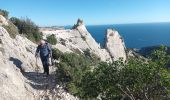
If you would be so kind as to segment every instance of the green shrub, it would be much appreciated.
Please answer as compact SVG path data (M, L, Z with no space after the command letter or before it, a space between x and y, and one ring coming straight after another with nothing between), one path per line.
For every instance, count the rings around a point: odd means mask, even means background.
M154 52L150 60L148 61L147 62L136 58L133 58L129 59L127 63L125 64L121 61L116 61L111 64L103 63L99 64L99 66L94 69L93 72L90 71L85 74L84 75L81 84L83 96L83 98L95 98L100 94L101 98L104 100L119 100L123 98L129 100L156 100L167 100L169 99L170 87L170 70L165 67L168 62L170 62L170 56L166 54L164 47L163 49L157 50ZM122 66L122 67L121 71L118 66Z
M86 55L80 55L73 53L62 53L56 49L54 50L53 51L53 57L57 59L58 58L60 58L61 63L59 63L57 72L60 82L64 83L67 89L73 94L78 96L83 99L87 99L92 100L90 99L95 99L100 95L101 99L104 100L119 100L123 98L127 100L138 100L136 99L145 100L145 99L152 100L156 99L161 100L159 99L167 100L169 99L170 87L170 70L166 67L167 65L170 61L170 57L166 52L165 53L166 49L165 47L161 47L160 49L153 52L151 57L149 57L147 61L142 60L139 58L130 58L125 64L121 59L112 63L101 62L98 64L99 63L94 63L96 59L92 58L91 55L92 55L89 51L89 50L84 51ZM91 66L93 66L93 71Z
M63 53L59 50L55 48L52 48L53 55L52 55L54 59L60 59L61 57L62 55L63 57Z
M56 45L57 41L57 40L54 34L53 34L49 36L48 35L47 40L48 42L53 45Z
M9 12L5 10L0 9L0 15L1 15L8 19Z
M80 88L82 78L84 74L85 73L90 70L91 70L91 66L92 66L96 65L94 63L96 59L90 59L85 56L80 54L80 55L73 53L62 53L57 49L53 49L53 58L56 59L60 59L60 62L58 66L57 64L58 69L57 71L58 77L60 81L60 82L65 83L67 87L66 88L73 94L81 95L81 86Z
M83 51L85 56L89 59L91 59L91 61L95 64L97 64L101 61L99 57L93 53L89 51L91 50L87 49Z
M18 35L19 34L18 31L17 27L12 23L9 21L8 20L8 25L3 25L3 26L7 31L9 34L11 38L15 38L17 34Z
M86 37L85 36L81 36L81 38L85 41L86 41Z
M19 35L17 27L12 23L9 21L8 20L8 25L4 25L1 27L4 27L7 31L9 34L11 38L15 38L18 33ZM8 16L9 12L5 10L0 9L0 15L4 16L7 20L8 18Z
M37 42L41 40L42 38L42 34L43 33L39 32L39 29L37 25L28 18L24 19L20 19L13 17L9 19L11 20L10 21L15 25L16 25L18 29L20 34L24 35L29 39L34 42Z

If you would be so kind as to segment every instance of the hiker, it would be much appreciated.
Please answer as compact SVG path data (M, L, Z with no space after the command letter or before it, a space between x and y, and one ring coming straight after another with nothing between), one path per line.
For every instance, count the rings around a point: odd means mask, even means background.
M49 58L52 57L52 51L50 46L49 43L48 44L45 40L41 40L40 43L37 48L35 56L37 57L40 52L40 56L43 66L44 70L44 74L50 75L49 74L49 65L50 67L49 62Z

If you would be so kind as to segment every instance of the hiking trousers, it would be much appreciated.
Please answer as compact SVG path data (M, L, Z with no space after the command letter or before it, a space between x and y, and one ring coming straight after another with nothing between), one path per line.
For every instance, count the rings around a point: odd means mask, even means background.
M49 75L49 60L48 56L41 56L41 60L43 65L44 73L47 73L45 74Z

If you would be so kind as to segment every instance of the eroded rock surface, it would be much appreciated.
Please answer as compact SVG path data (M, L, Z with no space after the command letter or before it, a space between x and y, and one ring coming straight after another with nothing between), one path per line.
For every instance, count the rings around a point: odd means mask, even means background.
M36 65L36 59L34 55L37 45L32 42L23 36L17 35L14 39L10 37L10 36L6 29L5 30L2 26L7 24L3 22L0 22L0 100L77 100L77 98L76 98L67 92L60 86L58 85L57 80L55 77L55 71L56 71L55 67L51 67L50 71L51 75L48 78L42 74L42 65L39 58L37 61ZM39 67L37 71L37 68L37 64Z
M32 42L25 37L18 35L14 38L11 38L7 30L2 27L4 25L8 25L8 21L2 16L0 16L0 100L79 100L64 90L62 86L58 85L56 76L55 71L56 71L55 67L51 67L50 70L51 75L48 78L42 74L42 65L39 58L38 61L36 64L36 59L34 55L37 45ZM101 48L99 44L98 44L87 30L82 20L79 20L76 25L75 29L67 29L69 30L61 29L58 30L54 29L40 29L44 34L44 38L51 34L55 34L57 40L57 44L53 47L57 48L63 52L67 52L84 53L84 51L88 49L92 53L96 55L103 61L112 62L112 60L116 60L120 57L126 58L125 50L125 46L123 41L117 31L111 30L107 30L107 37L106 48ZM37 73L37 64L39 67Z
M111 29L108 29L106 35L106 46L105 44L106 48L110 54L113 60L118 60L119 58L123 58L123 60L126 60L126 54L125 49L126 49L123 38L121 37L119 33L115 30Z

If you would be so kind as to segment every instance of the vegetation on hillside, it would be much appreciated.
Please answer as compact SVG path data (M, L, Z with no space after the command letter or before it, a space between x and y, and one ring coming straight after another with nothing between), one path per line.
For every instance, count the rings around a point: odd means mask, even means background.
M17 17L14 17L10 18L10 21L15 25L16 25L19 31L19 33L25 36L29 39L34 42L38 42L42 37L42 33L38 31L40 30L39 29L37 25L32 21L28 18L23 19L15 18Z
M125 62L121 59L112 63L100 62L100 59L96 55L91 53L88 49L84 51L84 54L68 53L62 53L57 49L53 49L53 59L59 59L61 63L56 64L57 70L57 75L58 81L65 85L66 89L73 94L83 99L90 100L95 99L98 97L104 100L121 100L119 99L128 100L166 100L170 99L170 71L169 67L170 63L170 55L166 53L168 49L164 45L158 48L150 51L153 52L148 54L146 60L134 57L130 58ZM15 38L16 34L21 34L25 36L29 39L35 42L39 41L42 37L42 35L39 31L38 26L29 19L28 18L24 19L20 19L13 17L11 17L8 26L3 26L9 33L11 37ZM52 35L47 38L48 42L52 44L56 44L57 42L55 37L56 36ZM0 13L8 19L8 12L0 9ZM73 26L76 27L78 26Z
M19 33L17 28L12 22L8 21L8 25L3 25L3 26L7 31L9 34L11 38L15 38L17 34L18 36Z
M9 12L5 10L0 9L0 15L1 15L8 19Z
M8 25L4 25L1 27L3 27L8 31L9 35L13 38L15 38L15 37L18 33L18 29L17 28L14 24L9 21L8 20ZM0 9L0 15L4 16L7 20L8 18L9 12L5 10Z
M61 62L57 67L58 67L58 72L56 73L60 74L59 78L61 78L66 82L66 86L69 91L83 99L97 99L95 98L100 97L104 100L119 100L123 98L123 99L128 100L138 100L136 99L145 100L152 100L159 99L157 100L164 99L169 99L170 87L170 71L167 67L170 61L170 56L166 52L166 47L162 46L160 48L154 51L150 57L145 61L138 58L130 58L125 64L121 59L110 64L103 62L93 64L97 59L90 60L89 61L89 56L79 55L73 53L69 54L68 53L64 54L61 55L61 53L56 54L54 53L55 56L59 54L60 56ZM86 55L89 55L89 52L87 52Z
M95 66L99 61L96 56L95 58L94 56L89 58L82 54L70 53L63 53L61 52L57 49L53 49L53 58L56 59L60 59L60 63L57 65L55 66L58 67L57 74L59 75L57 75L61 83L66 85L67 89L72 93L76 95L81 94L81 90L82 92L80 85L81 87L81 82L82 78L87 71L91 70L91 68Z
M56 45L57 41L57 40L54 34L53 34L47 37L48 44L49 43L52 45Z
M77 21L77 23L73 25L72 29L77 29L78 26L83 24L83 20L80 19L80 17Z
M152 52L158 49L159 49L160 46L158 45L156 46L151 46L142 48L138 51L137 52L145 57L147 57L151 56ZM166 49L168 55L169 53L170 55L170 47L168 45L167 47L167 51Z
M15 17L11 17L8 22L8 25L3 25L3 26L8 32L12 38L16 38L14 37L18 34L21 34L25 36L29 39L34 42L38 42L42 37L42 33L38 31L40 30L39 29L37 25L32 21L28 18L22 19L17 18ZM1 10L0 8L0 15L3 15L7 20L8 18L8 16L9 12L5 10Z

